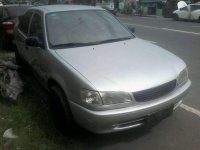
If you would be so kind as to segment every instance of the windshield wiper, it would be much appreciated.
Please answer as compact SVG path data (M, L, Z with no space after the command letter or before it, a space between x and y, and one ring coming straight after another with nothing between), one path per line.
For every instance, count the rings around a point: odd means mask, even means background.
M126 40L134 38L131 36L132 37L127 37L114 39L110 39L98 42L96 42L96 44L100 44L114 42Z
M63 48L68 47L66 48L75 47L82 46L86 46L89 44L85 43L65 43L67 44L62 44L52 45L52 47L57 48Z
M134 38L131 36L132 37L119 38L115 39L111 39L95 42L81 43L70 43L62 44L52 45L53 48L65 48L68 47L66 48L76 47L83 46L96 45L106 43L114 42L126 40Z

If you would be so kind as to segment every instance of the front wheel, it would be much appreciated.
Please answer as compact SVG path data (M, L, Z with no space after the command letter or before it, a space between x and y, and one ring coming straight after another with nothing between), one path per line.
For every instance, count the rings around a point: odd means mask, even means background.
M174 14L173 17L174 20L177 21L179 20L179 16L176 14Z
M63 132L67 133L71 133L71 131L75 131L73 130L77 127L74 120L68 103L67 98L62 90L59 86L52 86L50 89L50 94L49 101L50 107L52 111L54 120L57 127Z

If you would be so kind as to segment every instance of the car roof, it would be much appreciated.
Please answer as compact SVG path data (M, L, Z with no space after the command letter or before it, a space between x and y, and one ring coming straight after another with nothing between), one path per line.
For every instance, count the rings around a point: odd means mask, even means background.
M38 6L29 8L29 11L31 8L31 10L35 9L33 10L39 10L45 13L54 12L65 11L80 10L102 10L102 8L97 6L93 6L79 5L70 5L65 4L61 5L50 5Z
M193 4L189 4L192 5L200 5L200 3L195 3Z

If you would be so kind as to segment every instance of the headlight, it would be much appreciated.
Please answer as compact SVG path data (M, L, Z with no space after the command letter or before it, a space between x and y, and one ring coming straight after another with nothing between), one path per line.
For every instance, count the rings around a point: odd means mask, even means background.
M81 99L85 102L89 104L98 105L102 105L102 101L98 92L94 91L90 91L90 90L83 89L82 91L81 89Z
M108 105L122 103L126 103L131 102L132 99L131 98L129 94L125 92L100 92L100 95L102 99L104 105Z
M177 79L177 85L180 85L184 83L188 80L188 71L186 67L183 71L181 71Z

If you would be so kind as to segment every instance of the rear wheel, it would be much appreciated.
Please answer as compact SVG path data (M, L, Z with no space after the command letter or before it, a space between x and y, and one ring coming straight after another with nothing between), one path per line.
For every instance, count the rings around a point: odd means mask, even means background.
M52 111L54 120L57 127L63 132L67 134L70 133L75 130L77 126L76 125L74 120L68 103L67 98L64 93L60 87L55 85L50 88L50 94L49 101L50 107Z

